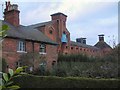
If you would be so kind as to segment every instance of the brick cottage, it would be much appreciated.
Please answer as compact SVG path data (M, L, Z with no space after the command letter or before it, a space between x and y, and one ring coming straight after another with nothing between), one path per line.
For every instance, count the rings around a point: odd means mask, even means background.
M2 55L3 57L6 61L8 65L8 67L15 69L16 67L21 66L26 62L31 69L31 66L34 70L38 68L41 65L46 65L47 69L49 69L54 65L57 63L58 54L76 54L80 53L89 55L90 56L103 56L103 54L107 54L112 48L105 42L104 41L104 35L99 35L99 40L96 45L93 46L89 45L86 44L86 38L77 38L76 41L71 41L70 38L70 33L66 27L67 15L64 14L59 12L51 15L51 21L46 22L42 23L38 23L33 25L26 26L20 25L19 15L20 11L18 9L18 5L14 4L11 4L9 0L7 3L6 1L6 7L4 13L4 20L2 20L2 23L8 25L10 30L7 31L7 35L4 39L2 43L3 46L2 51Z

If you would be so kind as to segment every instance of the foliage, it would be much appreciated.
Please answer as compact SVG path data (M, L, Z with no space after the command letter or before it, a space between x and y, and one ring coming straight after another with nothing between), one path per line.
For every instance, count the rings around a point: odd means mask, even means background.
M9 28L8 25L4 25L6 24L2 25L2 27L0 27L0 37L4 38L4 36L5 38L7 34L6 33Z
M91 62L95 61L95 57L90 57L85 54L80 54L82 53L78 54L72 54L64 55L60 54L58 57L58 62L66 61L67 62L73 61L76 62L76 61L79 62L77 61L82 62Z
M72 76L77 77L75 76L80 77L87 77L102 78L118 78L118 68L117 63L107 62L59 62L56 68L53 68L51 71L51 75L58 76L62 76L60 77L66 76L64 77Z
M2 81L2 85L0 86L0 90L3 89L1 90L12 89L13 90L21 88L16 84L13 84L15 83L11 80L14 78L22 74L20 73L27 67L25 66L23 67L18 67L14 72L12 68L11 70L9 67L8 72L9 73L3 73L2 77L3 75Z
M45 57L39 54L39 53L36 53L36 52L28 52L27 54L23 54L20 57L21 66L29 66L26 68L27 73L33 73L29 71L29 69L30 67L36 67L34 65L36 65L36 64L39 65L41 62L43 62L43 60L45 61ZM38 68L36 71L41 68ZM33 72L34 73L34 72Z
M15 83L19 85L20 85L21 88L117 88L119 83L118 83L120 80L118 79L98 79L92 78L76 77L58 77L54 76L56 77L52 76L38 76L25 74L25 75L13 78L14 83Z
M0 65L1 66L3 67L1 68L2 70L0 71L5 72L6 71L7 65L7 64L4 58L2 58L2 62L0 63L3 65Z
M81 54L73 55L59 55L58 62L58 63L57 67L52 69L51 71L51 75L60 76L72 76L87 77L104 78L118 78L120 75L120 66L118 61L119 55L118 53L120 52L120 45L117 46L113 49L111 53L108 54L103 57L89 57L85 55Z

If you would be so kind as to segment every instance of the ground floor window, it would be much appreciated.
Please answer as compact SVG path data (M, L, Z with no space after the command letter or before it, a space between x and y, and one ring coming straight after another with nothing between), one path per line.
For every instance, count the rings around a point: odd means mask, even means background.
M23 66L22 65L22 64L21 60L20 60L16 62L16 68Z
M56 61L53 61L52 64L52 66L55 66L56 65Z

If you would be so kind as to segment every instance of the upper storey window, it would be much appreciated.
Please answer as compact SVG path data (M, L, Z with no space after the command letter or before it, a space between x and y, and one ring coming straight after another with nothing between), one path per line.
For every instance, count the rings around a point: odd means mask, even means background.
M39 50L40 54L46 54L46 45L44 44L40 44L40 49Z
M19 41L18 46L18 51L23 52L27 51L26 50L26 45L25 41Z
M49 33L52 34L54 32L51 30L49 30Z
M67 43L68 42L66 33L64 31L62 34L61 42L63 43Z

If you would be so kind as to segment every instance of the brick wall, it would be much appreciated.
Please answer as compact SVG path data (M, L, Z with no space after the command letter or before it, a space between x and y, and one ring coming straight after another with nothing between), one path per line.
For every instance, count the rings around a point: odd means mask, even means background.
M31 41L26 41L26 52L28 53L23 53L17 52L17 48L18 42L20 40L17 39L5 38L2 44L3 45L2 50L3 59L4 57L7 63L8 63L9 67L15 69L16 67L16 62L20 59L21 55L26 54L32 52L33 52L33 48L32 43ZM56 61L57 63L57 56L58 58L57 53L57 47L53 45L50 45L46 44L46 55L45 55L47 63L47 67L50 68L51 68L52 65L51 65L53 61ZM39 47L40 43L34 42L34 52L39 54ZM39 64L39 62L36 62L34 66L36 67L34 68L37 68Z

